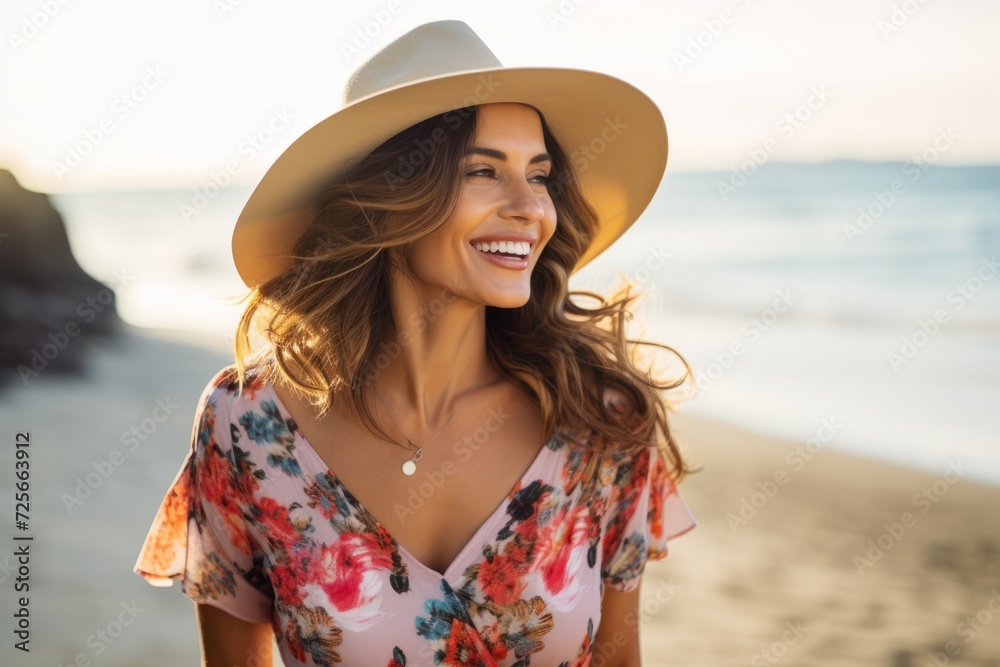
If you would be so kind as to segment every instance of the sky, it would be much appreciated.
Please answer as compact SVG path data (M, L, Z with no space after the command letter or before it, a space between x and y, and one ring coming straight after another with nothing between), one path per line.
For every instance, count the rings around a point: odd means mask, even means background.
M622 78L646 92L664 111L670 142L669 171L731 170L767 145L769 160L803 162L843 159L904 161L920 155L944 131L954 138L938 164L1000 163L1000 53L993 34L1000 23L1000 2L972 0L846 0L819 3L791 0L659 1L562 0L491 3L391 0L351 2L236 0L174 0L158 4L120 0L5 0L0 11L0 166L10 168L27 188L49 192L185 187L203 184L207 175L233 159L240 165L233 183L253 186L283 149L307 129L340 108L341 90L351 71L383 45L421 23L449 18L467 21L506 66L558 66L597 70Z

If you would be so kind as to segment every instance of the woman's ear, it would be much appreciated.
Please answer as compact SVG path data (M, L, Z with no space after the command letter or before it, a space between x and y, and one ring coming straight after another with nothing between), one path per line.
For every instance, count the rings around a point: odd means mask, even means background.
M606 387L604 390L604 401L605 407L620 414L625 414L627 409L627 400L622 392L612 387Z
M634 409L628 396L618 389L609 386L605 388L603 397L605 408L627 420L633 416Z

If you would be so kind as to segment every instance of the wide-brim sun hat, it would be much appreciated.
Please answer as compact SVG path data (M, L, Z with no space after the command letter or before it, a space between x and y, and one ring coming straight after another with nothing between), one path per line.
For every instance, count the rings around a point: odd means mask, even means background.
M572 271L576 271L606 249L636 221L650 203L664 175L668 149L666 128L661 110L645 93L619 78L595 71L554 67L505 67L473 30L463 21L447 20L419 25L382 48L354 70L343 89L342 108L310 128L283 151L258 183L239 214L232 237L232 251L237 272L248 287L255 287L282 273L293 261L287 256L311 221L313 203L325 185L346 175L363 157L395 134L425 119L462 107L492 103L523 103L537 108L572 162L583 193L598 215L600 229Z

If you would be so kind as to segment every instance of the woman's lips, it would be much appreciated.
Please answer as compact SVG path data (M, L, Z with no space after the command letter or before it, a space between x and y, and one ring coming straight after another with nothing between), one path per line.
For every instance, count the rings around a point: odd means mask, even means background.
M530 253L522 257L518 257L506 256L495 253L485 252L473 247L474 252L485 260L504 268L516 270L525 270L528 266L530 257Z

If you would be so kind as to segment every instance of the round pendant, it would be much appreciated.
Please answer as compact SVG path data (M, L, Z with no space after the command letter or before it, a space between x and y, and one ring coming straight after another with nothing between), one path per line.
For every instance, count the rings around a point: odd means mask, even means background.
M416 464L411 460L407 460L402 466L402 472L408 476L412 476L415 472L416 468Z

